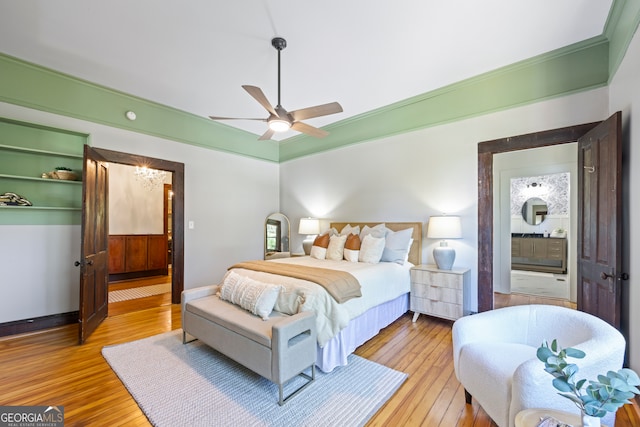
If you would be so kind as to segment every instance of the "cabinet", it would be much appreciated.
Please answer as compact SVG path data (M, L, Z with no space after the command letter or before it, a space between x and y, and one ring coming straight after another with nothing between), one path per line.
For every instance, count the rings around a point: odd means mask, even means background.
M410 310L414 312L413 323L418 319L420 313L452 320L455 320L470 312L470 270L457 268L450 270L440 270L434 265L419 265L411 268L411 283Z
M15 193L30 201L33 206L0 206L0 224L80 224L82 207L82 182L42 178L43 173L52 171L57 167L63 166L71 169L80 176L82 175L84 146L87 142L87 135L73 132L0 118L0 195L8 192Z
M162 234L156 235L109 235L109 273L111 281L148 275L160 274L164 275L168 274L167 248L168 242L167 237Z
M542 238L520 237L512 237L511 253L512 259L512 269L556 273L565 274L567 270L567 242L566 238Z

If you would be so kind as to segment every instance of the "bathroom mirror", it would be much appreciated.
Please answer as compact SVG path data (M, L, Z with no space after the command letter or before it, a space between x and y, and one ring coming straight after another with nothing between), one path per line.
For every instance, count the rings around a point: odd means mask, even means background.
M265 221L264 232L264 259L270 259L288 257L290 256L289 246L290 236L290 223L287 216L281 213L273 213L268 216Z
M525 201L522 207L522 216L525 221L526 222L531 225L537 225L541 224L545 220L548 213L548 207L546 201L540 198L536 197L532 197Z

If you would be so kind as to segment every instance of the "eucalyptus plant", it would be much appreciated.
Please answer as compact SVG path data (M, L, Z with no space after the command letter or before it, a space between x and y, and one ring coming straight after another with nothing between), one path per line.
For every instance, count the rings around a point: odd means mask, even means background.
M572 401L585 415L602 418L609 412L614 412L625 404L630 403L629 399L640 393L640 391L636 386L640 385L640 379L634 370L624 368L615 372L610 370L604 375L598 375L597 380L589 380L584 392L582 390L587 382L586 378L576 381L575 377L579 369L576 364L568 363L566 359L570 357L578 359L584 358L586 354L580 350L572 348L561 348L554 338L550 346L544 341L537 351L537 358L545 364L545 371L554 377L552 384L558 390L560 395Z

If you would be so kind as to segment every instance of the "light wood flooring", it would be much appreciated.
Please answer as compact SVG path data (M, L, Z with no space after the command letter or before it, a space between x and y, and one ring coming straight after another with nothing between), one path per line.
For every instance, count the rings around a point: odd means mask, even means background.
M180 305L163 305L156 307L108 317L82 347L77 344L77 326L67 326L37 333L0 339L0 405L64 405L66 426L149 426L148 421L126 389L103 358L101 352L102 346L122 343L180 328ZM368 426L443 426L491 427L495 425L474 400L473 405L465 405L463 390L453 374L451 351L451 322L421 315L415 324L411 322L412 314L407 313L357 350L358 355L409 374L407 381L370 421ZM618 412L616 427L640 426L640 419L634 406L628 405Z
M171 304L171 292L142 298L112 303L109 304L108 311L108 316L115 316L135 311ZM121 290L167 283L172 279L171 274L164 276L155 276L115 282L110 282L109 287L109 291Z

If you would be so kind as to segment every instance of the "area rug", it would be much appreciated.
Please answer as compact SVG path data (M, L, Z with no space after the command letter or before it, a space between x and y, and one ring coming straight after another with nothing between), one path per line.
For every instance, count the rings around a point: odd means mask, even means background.
M334 369L330 374L316 370L316 381L281 407L277 404L279 387L198 341L183 345L181 329L137 341L103 348L102 354L129 391L149 420L155 426L363 426L404 382L408 375L354 355L349 356L348 365ZM301 380L297 378L288 383L284 391L286 396L299 385Z
M141 298L171 292L172 287L172 283L165 283L163 284L159 284L114 291L109 291L108 298L108 302L111 303Z
M542 273L516 270L511 272L511 292L555 298L569 299L569 285L566 279L567 275L558 275L550 273Z

